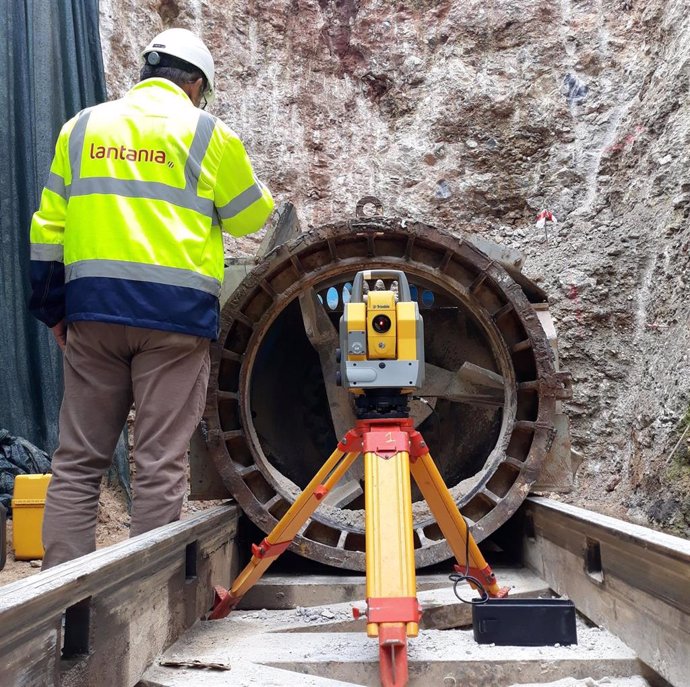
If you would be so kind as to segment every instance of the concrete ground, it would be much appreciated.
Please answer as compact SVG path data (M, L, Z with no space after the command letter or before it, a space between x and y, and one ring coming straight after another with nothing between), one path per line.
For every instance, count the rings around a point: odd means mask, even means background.
M263 607L235 611L225 620L198 623L147 671L139 687L237 686L326 687L379 684L378 647L376 640L366 637L363 620L355 621L351 612L352 605L364 607L362 578L344 578L344 585L329 577L303 577L293 585L288 578L267 576L252 592L254 601ZM426 628L408 642L410 687L444 686L508 687L512 685L550 687L649 687L639 675L643 670L634 652L609 632L578 619L576 646L521 647L476 644L471 629L462 629L471 623L471 609L455 597L445 576L420 576L418 597L424 609ZM523 570L501 571L501 583L512 587L512 596L545 596L550 592L539 578ZM349 597L355 601L341 601L344 589L362 594ZM284 608L288 597L295 607ZM271 609L272 604L283 608Z

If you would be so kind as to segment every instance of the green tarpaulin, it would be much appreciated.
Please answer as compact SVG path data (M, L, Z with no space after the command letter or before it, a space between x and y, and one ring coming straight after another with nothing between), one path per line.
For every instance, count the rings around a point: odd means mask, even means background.
M62 391L61 356L46 327L33 319L26 309L29 285L29 252L28 237L31 215L38 206L41 189L47 177L56 139L62 124L83 107L105 100L106 94L99 33L98 0L4 0L0 5L0 71L4 87L0 92L0 123L2 150L0 157L0 376L0 426L51 453L57 445L57 420Z

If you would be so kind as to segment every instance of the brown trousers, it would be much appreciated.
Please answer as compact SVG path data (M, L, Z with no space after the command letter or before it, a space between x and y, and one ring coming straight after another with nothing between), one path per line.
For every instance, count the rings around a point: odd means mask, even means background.
M101 479L111 464L113 453L133 400L136 407L134 430L134 456L136 475L133 484L133 498L130 537L179 519L186 486L186 453L190 438L203 413L209 374L209 340L194 336L115 324L83 321L69 324L64 361L64 393L59 422L59 446L52 459L53 474L46 499L43 529L44 556L43 565L45 569L95 550L95 535Z

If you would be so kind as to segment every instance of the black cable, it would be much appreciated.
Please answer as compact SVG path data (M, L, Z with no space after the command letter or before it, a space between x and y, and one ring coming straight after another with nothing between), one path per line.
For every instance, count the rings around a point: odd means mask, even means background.
M454 583L453 588L454 593L461 602L472 605L480 605L488 602L489 596L482 584L477 578L469 575L457 573L451 573L449 576L449 580ZM470 599L468 600L461 597L457 590L458 583L466 581L476 585L481 594L481 597L477 599Z
M461 602L472 605L478 605L486 603L489 598L489 594L484 587L481 581L469 574L469 525L462 515L466 527L465 544L465 556L466 564L464 573L453 572L449 575L449 579L453 584L453 590L455 595ZM480 594L480 598L467 600L461 597L457 591L458 583L466 581L475 585ZM412 396L413 399L421 401L431 409L431 414L440 428L440 418L434 406L425 398L421 396Z
M434 406L424 397L415 395L413 395L411 400L417 400L423 403L429 407L430 411L430 416L434 419L437 431L440 431L440 417Z
M480 605L486 603L490 597L480 580L469 574L469 540L470 536L469 529L469 525L462 515L466 527L465 540L465 556L466 564L464 573L453 572L449 576L449 580L454 583L453 588L454 593L461 602L472 605ZM460 596L457 590L458 583L466 581L475 585L480 594L480 598L467 600Z

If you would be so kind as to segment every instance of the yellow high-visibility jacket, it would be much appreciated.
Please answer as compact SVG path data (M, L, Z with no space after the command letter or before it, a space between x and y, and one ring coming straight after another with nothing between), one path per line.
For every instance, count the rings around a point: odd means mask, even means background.
M222 121L194 107L182 89L166 79L152 78L135 85L123 98L83 110L64 125L59 135L49 177L31 226L31 311L50 327L63 319L100 321L186 333L215 339L218 334L218 298L224 270L222 230L238 237L261 229L274 206L268 190L255 176L241 141Z

